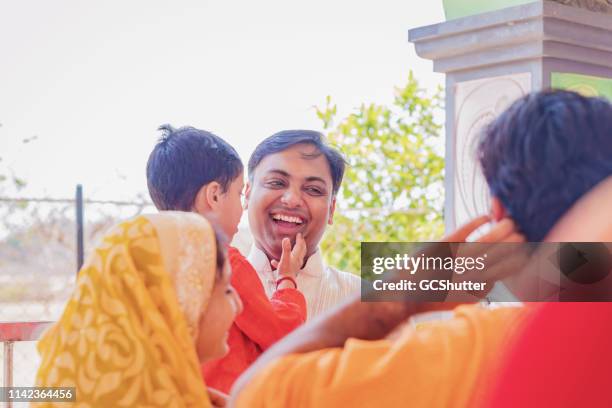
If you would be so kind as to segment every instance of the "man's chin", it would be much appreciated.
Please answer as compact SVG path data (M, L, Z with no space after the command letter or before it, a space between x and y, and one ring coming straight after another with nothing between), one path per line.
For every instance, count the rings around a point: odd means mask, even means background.
M282 248L279 240L278 245L274 244L275 245L266 245L259 248L265 253L265 254L269 260L274 260L272 259L280 260L280 259L282 252Z
M292 249L296 242L297 233L294 234L280 235L278 239L277 238L278 247L282 249L282 240L285 238L289 238L291 245Z
M273 240L270 247L276 251L277 250L279 254L282 252L282 240L285 238L289 238L291 243L292 248L295 244L298 232L304 232L300 231L292 232L290 233L286 232L272 231L271 237Z
M279 260L282 254L282 240L285 238L290 238L291 248L293 248L296 242L296 238L298 233L305 233L302 231L298 231L290 234L281 234L273 232L269 235L270 240L260 247L266 255L270 260L274 259ZM310 247L308 247L307 252L310 253ZM304 239L306 237L303 235ZM306 258L309 256L307 254Z

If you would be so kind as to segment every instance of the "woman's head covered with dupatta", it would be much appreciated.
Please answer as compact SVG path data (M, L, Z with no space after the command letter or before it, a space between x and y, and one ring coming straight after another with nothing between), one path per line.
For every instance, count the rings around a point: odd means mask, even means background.
M200 362L223 355L227 350L227 333L235 316L241 309L240 301L229 283L229 268L225 262L225 244L219 240L210 224L198 214L179 212L165 212L159 214L143 216L121 223L108 232L80 271L76 288L58 322L43 336L38 345L42 360L37 376L37 386L54 387L75 387L77 406L102 407L121 407L144 406L158 407L209 406L209 401L200 372Z

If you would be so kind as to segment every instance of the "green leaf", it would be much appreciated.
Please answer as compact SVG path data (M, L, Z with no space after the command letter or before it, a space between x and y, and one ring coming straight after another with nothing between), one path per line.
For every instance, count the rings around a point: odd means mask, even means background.
M444 145L441 139L443 111L443 93L440 87L429 93L421 87L411 71L404 86L395 88L395 97L392 105L362 104L335 125L337 106L331 104L331 97L327 96L324 108L317 108L316 113L326 131L329 142L342 151L350 164L346 170L334 223L327 231L321 246L328 262L348 271L360 273L360 241L417 241L438 238L443 232L443 209Z

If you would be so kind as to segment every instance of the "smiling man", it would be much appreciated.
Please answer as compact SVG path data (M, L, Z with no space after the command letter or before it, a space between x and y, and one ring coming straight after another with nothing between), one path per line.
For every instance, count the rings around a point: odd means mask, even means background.
M355 275L337 270L324 264L321 252L318 246L327 225L332 225L337 195L344 174L345 162L341 154L326 144L321 133L307 130L288 130L271 135L257 146L248 163L249 180L246 191L246 198L250 227L255 241L248 258L258 273L269 297L275 291L278 279L274 266L280 259L282 251L282 238L289 237L293 246L298 233L302 234L307 246L304 266L297 275L295 283L306 299L308 319L312 318L359 291L360 279Z

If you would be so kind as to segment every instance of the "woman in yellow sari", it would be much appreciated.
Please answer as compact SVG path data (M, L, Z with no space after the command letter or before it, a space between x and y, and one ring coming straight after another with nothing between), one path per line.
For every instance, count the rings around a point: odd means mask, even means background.
M211 403L200 372L200 363L227 353L227 333L235 316L241 309L241 303L229 283L229 268L225 261L225 245L219 242L213 229L203 217L190 213L167 212L135 218L122 223L107 233L79 274L76 288L58 322L43 337L37 346L43 360L37 374L37 387L75 387L75 407L209 407ZM67 406L66 402L36 404L36 406Z

